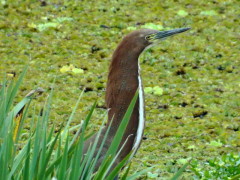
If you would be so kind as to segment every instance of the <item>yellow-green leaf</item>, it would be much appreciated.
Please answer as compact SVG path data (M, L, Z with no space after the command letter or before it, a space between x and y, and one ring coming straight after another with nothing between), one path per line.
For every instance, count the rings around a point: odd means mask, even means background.
M60 70L61 73L65 73L70 71L71 70L69 66L63 66Z
M73 68L72 71L74 74L80 74L84 73L84 70L83 70L79 68Z
M144 90L144 92L148 94L153 93L153 88L151 87L145 87Z
M222 147L224 145L219 141L214 141L214 140L210 142L209 145L217 147Z
M210 16L218 15L218 13L217 12L213 10L208 10L210 11L203 11L199 14L201 15Z
M189 13L184 10L180 10L177 12L177 16L178 15L182 17L184 17L188 15L188 14Z
M158 86L155 86L153 89L153 94L156 95L161 96L163 93L163 89Z

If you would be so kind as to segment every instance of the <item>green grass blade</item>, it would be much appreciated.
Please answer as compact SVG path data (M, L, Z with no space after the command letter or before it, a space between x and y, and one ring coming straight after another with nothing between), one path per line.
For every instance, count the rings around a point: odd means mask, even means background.
M61 156L61 136L59 136L58 142L59 140L59 145L57 151L57 152L54 159L51 164L50 164L46 170L46 177L50 175L54 170L54 168L55 168L61 163L63 156L62 154ZM73 145L68 151L68 157L71 157L74 152L74 151L76 147L76 145Z
M47 144L46 140L47 142L46 133L46 129L44 129L42 135L43 140L42 138L41 148L40 155L38 163L39 164L38 167L39 171L38 169L39 174L37 175L38 177L38 179L45 179L44 174L41 174L40 171L41 170L45 167L46 159L46 152Z
M91 108L90 111L87 116L85 120L81 129L82 130L79 140L79 152L83 158L83 156L82 152L83 154L84 137L85 131L90 120L94 111L94 110L96 107L97 102L95 102ZM84 171L86 168L85 169L87 162L88 157L89 159L89 154L86 155L88 156L84 156L84 159L81 164L79 168L79 170L77 173L75 170L74 174L79 174L75 176L82 176L83 178ZM75 142L73 140L77 137L74 137L71 143ZM80 133L79 131L77 134ZM79 163L81 162L80 160Z
M39 156L40 150L41 146L40 148L41 138L41 131L40 129L42 125L41 123L41 119L39 119L37 123L37 125L35 137L34 142L34 146L32 151L33 151L31 164L30 167L30 179L33 179L36 174L37 168L37 164Z
M80 95L74 108L73 111L72 111L70 116L64 129L62 135L62 137L65 137L67 132L69 131L69 128L71 123L73 119L78 106L83 95L84 91L82 91Z
M89 174L91 174L92 171L93 173L94 168L99 156L104 144L107 137L108 132L110 128L108 128L107 132L106 132L104 137L101 143L100 148L99 150L98 148L98 152L95 158L94 155L96 153L96 149L99 141L99 136L100 138L101 133L103 130L104 122L106 121L103 121L101 127L101 128L98 132L92 146L90 147L92 148L89 148L88 152L90 152L88 157L86 165L85 164L83 175L84 179L86 179ZM93 158L95 159L93 162Z
M46 177L50 175L50 174L54 169L61 161L62 160L62 156L59 154L58 153L58 158L53 161L46 171ZM90 119L91 119L93 112L96 106L96 101L91 108L90 111L87 116L85 120L83 125L82 132L84 134L84 131L88 124ZM68 151L68 155L73 154L74 150L77 146L73 146L74 144L74 140L72 140L69 147L70 149ZM83 148L84 135L81 135L80 136L81 140L79 141L80 145L79 152L80 150L80 154L83 154L81 153ZM60 138L61 140L61 135ZM60 148L58 149L60 150ZM60 153L60 151L58 152ZM77 174L79 174L78 172Z
M56 136L54 140L51 144L49 149L47 153L46 151L46 157L45 162L42 166L41 170L40 171L40 175L47 177L45 175L46 171L45 173L47 166L47 165L49 162L54 149L54 145L55 146L57 141L60 134L60 131L59 131Z
M0 164L1 166L0 179L6 179L9 172L9 167L12 157L13 148L13 144L12 135L10 131L7 135L6 133L5 139L4 137L3 142L1 145L0 152Z
M54 135L54 131L55 127L54 125L51 129L49 134L47 138L47 143L51 142L52 139ZM57 132L57 134L58 134L58 133Z
M138 91L137 91L134 96L124 116L120 125L119 126L117 131L109 148L106 154L106 158L108 158L111 154L112 155L112 159L116 153L119 147L119 143L120 144L124 133L127 126L129 120L133 111L135 104L138 98ZM104 165L104 166L100 166L98 172L100 173L97 173L96 178L97 179L101 177L103 172L103 168L106 166ZM103 161L103 164L105 164L106 159Z
M104 175L109 166L109 165L111 162L112 156L109 155L109 156L105 158L105 159L102 163L98 171L97 170L97 174L94 176L94 180L104 180L102 178Z
M5 123L3 131L1 134L7 134L7 132L11 123L12 123L13 118L16 117L16 116L21 109L31 100L31 97L25 97L25 98L16 105L15 105L13 109L8 115L5 120Z
M138 177L150 171L153 167L152 167L145 169L141 171L135 173L131 176L127 177L126 180L136 180L137 178Z
M112 123L111 121L110 125L106 131L105 135L104 136L100 146L98 150L98 152L92 164L92 165L89 170L89 177L92 173L93 174L96 164L100 155L104 145L108 136L110 129L111 123ZM99 140L99 135L101 134L101 130L100 130L94 143L96 142L96 144ZM107 115L106 118L103 122L101 126L102 131L103 129L103 128L105 120L107 120Z
M89 158L91 155L91 151L92 147L91 149L92 146L90 145L89 149L86 154L83 155L83 161L81 161L81 165L80 168L81 174L80 179L82 180L86 179L85 175L86 177L86 171L87 171L89 167L87 165L88 162L92 160Z
M71 167L70 166L71 172L69 179L72 180L79 179L80 177L80 175L82 171L79 167L80 167L80 164L82 156L82 152L79 150L83 147L81 147L82 145L79 141L77 144L77 147L72 158Z
M6 110L7 102L6 93L7 95L6 88L6 80L3 81L0 91L1 89L0 94L1 92L0 97L1 98L0 105L0 125L1 123L0 130L0 137L3 137L3 134L2 133L5 126L4 127L5 119L5 118L8 112Z
M21 164L24 160L26 157L27 152L28 148L27 150L28 146L26 145L30 142L27 142L27 143L20 151L14 159L14 162L10 172L8 175L7 179L12 179L14 174L15 174L17 170L21 165Z
M103 178L107 180L111 180L115 178L118 174L119 172L124 166L129 159L129 158L131 154L132 153L129 154L119 163L117 165L106 178L104 176Z
M24 123L25 120L31 103L31 99L28 104L27 102L26 108L25 106L24 110L25 109L22 117L20 121L20 122L16 136L15 140L15 144L17 144L19 139L19 137L21 134L21 133Z
M26 66L23 71L20 75L16 83L15 82L15 86L14 86L12 91L11 91L7 106L7 110L6 108L7 112L8 112L8 111L12 105L13 103L13 101L21 84L26 73L28 68L28 66Z
M127 168L121 179L122 180L126 180L129 173L131 167L131 163L130 163Z
M236 175L233 177L229 179L231 180L239 180L240 178L240 174Z
M117 153L113 158L110 164L109 165L109 166L104 175L103 178L105 178L105 177L110 170L112 166L119 156L125 145L128 140L128 139L130 136L125 140L125 141L121 147L118 151ZM129 158L127 159L129 159L132 153L131 151L129 154L130 155L125 156ZM122 168L124 165L124 163L123 165L121 161L119 164L122 164ZM126 158L123 159L126 164L127 161L124 160ZM119 171L121 169L120 167Z
M176 174L170 179L172 180L176 180L182 175L184 170L186 169L189 164L189 163L188 161L185 165L184 163L184 166L180 168Z
M60 180L65 180L66 174L67 165L68 149L68 143L69 139L68 141L69 136L67 136L67 138L64 150L63 157L61 161L60 166L58 170L58 174L57 179Z
M30 167L29 169L30 163L30 152L31 148L30 150L31 146L31 141L29 141L27 145L27 149L26 158L24 165L23 174L23 179L25 180L29 180L29 171Z

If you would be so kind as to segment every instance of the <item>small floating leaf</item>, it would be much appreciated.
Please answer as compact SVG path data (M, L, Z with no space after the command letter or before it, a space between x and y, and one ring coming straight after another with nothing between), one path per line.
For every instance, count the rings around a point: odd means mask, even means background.
M66 73L67 72L75 74L80 74L84 73L84 70L83 69L74 67L74 65L70 64L69 66L65 65L67 66L63 66L60 70L61 73Z
M209 144L209 145L217 147L222 147L224 145L219 141L211 141Z
M148 94L152 94L160 96L163 94L163 89L158 86L154 86L156 87L151 88L153 87L148 87L144 88L144 92Z
M61 23L65 21L72 21L73 19L74 18L66 17L58 17L60 18L56 18L55 21Z
M146 87L145 89L144 87L144 92L148 94L153 93L153 88L151 87Z
M191 145L186 148L188 149L195 149L197 147L195 145Z
M201 15L210 16L218 15L218 13L216 11L212 10L208 11L203 11L199 14Z
M51 22L47 22L49 23L45 23L37 25L37 27L36 27L39 31L43 31L49 28L57 28L59 25L59 23Z
M180 10L177 12L177 16L178 15L182 17L184 17L188 15L188 14L189 13L184 10Z
M161 96L163 93L163 89L158 86L155 86L153 89L153 94L156 95Z
M158 29L159 30L163 29L163 26L161 24L147 23L141 26L143 28Z
M155 179L158 177L158 173L154 173L148 172L147 175L148 178Z
M73 68L72 71L74 74L81 74L85 71L79 68Z
M127 30L131 30L132 31L137 29L137 28L133 26L129 26L128 28L127 26Z
M185 164L190 160L188 159L180 158L182 159L178 159L177 162L180 164Z
M70 71L70 70L69 66L63 66L60 70L61 73L65 73Z

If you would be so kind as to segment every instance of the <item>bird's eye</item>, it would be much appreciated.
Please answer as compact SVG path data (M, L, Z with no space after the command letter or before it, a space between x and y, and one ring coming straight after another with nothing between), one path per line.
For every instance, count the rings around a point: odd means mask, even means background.
M148 35L144 38L147 40L151 40L151 36L149 35Z

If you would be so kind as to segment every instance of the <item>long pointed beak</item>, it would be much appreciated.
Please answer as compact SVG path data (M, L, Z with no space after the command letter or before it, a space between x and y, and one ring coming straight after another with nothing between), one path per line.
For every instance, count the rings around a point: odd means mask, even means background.
M163 39L169 36L170 36L184 32L192 28L177 28L179 29L175 29L166 31L161 31L155 34L155 39Z

